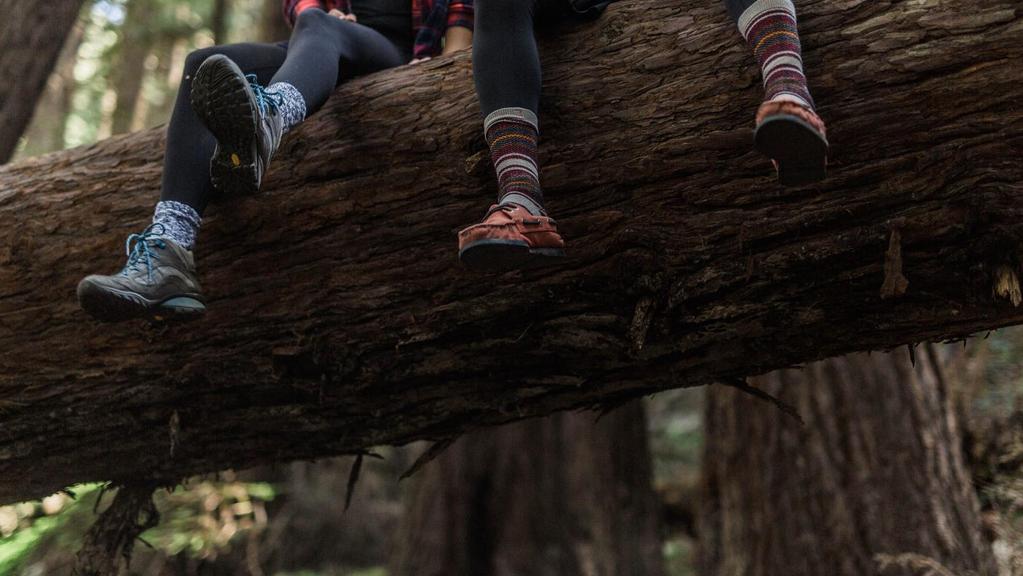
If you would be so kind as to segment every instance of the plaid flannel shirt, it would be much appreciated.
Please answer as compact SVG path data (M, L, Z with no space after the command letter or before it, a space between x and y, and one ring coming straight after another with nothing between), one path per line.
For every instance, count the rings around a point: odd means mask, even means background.
M415 34L413 58L438 56L442 50L441 41L448 27L460 26L472 30L474 18L473 0L410 0L412 4L413 30ZM309 6L317 6L326 10L338 9L346 13L351 13L350 0L284 0L283 5L284 15L289 24L294 25L296 13Z

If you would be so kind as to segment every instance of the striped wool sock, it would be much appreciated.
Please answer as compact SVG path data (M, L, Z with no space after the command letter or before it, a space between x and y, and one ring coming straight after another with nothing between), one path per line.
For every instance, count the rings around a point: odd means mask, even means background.
M772 100L781 97L791 99L812 109L814 105L803 70L800 39L798 33L795 7L791 0L758 0L743 12L738 21L739 30L750 46L762 71L765 90L765 100Z
M539 171L537 157L538 135L538 121L535 113L525 108L501 108L489 114L484 121L484 133L489 146L499 185L498 204L512 203L525 207L532 215L545 215L542 192L539 181Z

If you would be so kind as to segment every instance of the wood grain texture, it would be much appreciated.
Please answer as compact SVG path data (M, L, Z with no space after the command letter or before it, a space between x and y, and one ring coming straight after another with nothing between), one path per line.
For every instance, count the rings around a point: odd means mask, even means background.
M74 286L83 275L119 267L124 236L145 226L158 190L162 132L144 132L0 168L0 408L0 503L41 496L74 482L105 479L176 478L205 471L354 452L379 444L444 438L472 429L566 409L605 405L659 390L745 376L846 352L958 336L1023 321L1023 311L994 294L995 269L1018 275L1023 219L1023 82L1023 13L1014 0L943 1L801 1L807 67L833 142L832 176L823 187L788 190L775 185L768 162L751 151L751 125L760 94L758 72L718 2L626 0L615 5L596 23L563 28L542 41L545 66L542 157L546 195L569 243L566 265L554 270L480 278L459 269L454 231L480 217L494 193L466 54L374 75L343 86L324 109L286 140L263 192L254 198L227 199L209 212L198 255L211 313L191 327L101 326L90 322L74 301ZM905 293L882 300L886 254L897 228Z

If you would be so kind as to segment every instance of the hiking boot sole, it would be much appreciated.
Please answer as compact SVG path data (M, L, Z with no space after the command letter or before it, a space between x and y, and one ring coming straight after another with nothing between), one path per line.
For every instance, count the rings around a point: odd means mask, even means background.
M119 322L136 319L147 319L160 322L165 321L192 320L201 317L206 311L205 305L194 295L181 295L158 301L150 300L137 293L118 290L84 281L78 287L78 299L81 307L93 318L102 322Z
M796 116L789 114L779 114L766 117L756 130L754 136L756 149L777 163L779 182L785 186L802 186L823 180L826 176L828 142L811 124Z
M464 247L459 253L459 259L470 270L480 272L500 272L535 268L557 264L565 255L564 250L557 248L530 248L527 242L512 240L479 240Z
M214 135L218 144L210 163L210 175L214 188L226 194L254 194L259 190L261 178L259 167L257 136L258 130L258 112L246 76L233 61L223 55L214 55L207 59L199 68L193 80L190 97L193 109L203 123Z

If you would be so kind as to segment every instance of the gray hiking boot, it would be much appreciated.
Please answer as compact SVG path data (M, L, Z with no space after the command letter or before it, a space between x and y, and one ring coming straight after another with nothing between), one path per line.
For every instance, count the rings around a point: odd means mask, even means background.
M138 318L147 318L155 320L196 318L205 312L204 298L197 277L192 253L171 240L160 235L164 233L162 224L153 224L140 234L132 234L125 243L129 261L121 272L111 276L91 275L80 281L77 290L78 300L83 309L99 321L115 322Z
M283 121L279 112L283 100L279 94L269 93L257 83L255 75L246 76L232 60L223 55L212 55L201 64L193 80L190 96L193 109L204 124L217 138L217 146L210 164L211 181L217 190L230 194L251 194L258 191L271 158L278 148L284 131Z

